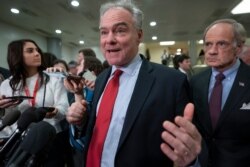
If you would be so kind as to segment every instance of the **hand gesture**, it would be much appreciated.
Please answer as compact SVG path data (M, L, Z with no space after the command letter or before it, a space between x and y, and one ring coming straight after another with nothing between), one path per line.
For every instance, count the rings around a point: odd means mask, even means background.
M86 110L87 108L87 102L85 100L81 100L79 103L79 101L74 103L68 108L68 113L67 111L66 117L67 121L71 124L77 125L81 125L85 121L87 114Z
M177 166L186 166L190 164L197 156L200 153L201 149L201 136L195 126L191 123L193 116L194 112L194 108L193 104L189 103L190 104L187 104L184 111L184 117L178 116L175 119L175 123L173 123L169 121L164 121L163 126L165 130L162 134L162 139L164 140L164 144L163 142L160 147L164 154L168 156Z

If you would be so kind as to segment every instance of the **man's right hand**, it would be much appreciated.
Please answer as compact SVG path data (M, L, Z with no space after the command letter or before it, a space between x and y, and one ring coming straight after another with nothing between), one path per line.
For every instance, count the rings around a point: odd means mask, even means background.
M66 115L66 118L69 123L75 125L81 125L84 121L86 119L87 113L87 102L84 100L79 101L81 102L74 102L68 109L68 111Z

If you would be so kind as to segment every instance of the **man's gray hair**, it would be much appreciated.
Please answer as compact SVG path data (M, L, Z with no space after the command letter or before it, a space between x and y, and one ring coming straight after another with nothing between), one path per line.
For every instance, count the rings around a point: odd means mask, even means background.
M240 22L239 24L236 20L232 19L219 19L221 20L217 20L210 24L205 30L203 35L203 39L205 42L205 37L209 29L216 24L223 23L230 24L232 26L234 33L234 41L235 41L237 46L240 46L244 44L246 40L247 36L247 35L246 31L244 27Z
M102 5L100 9L100 19L105 13L105 12L112 8L119 8L124 9L128 11L132 14L134 22L135 22L135 27L138 29L142 29L143 13L136 5L129 1L117 1L113 2L109 2Z

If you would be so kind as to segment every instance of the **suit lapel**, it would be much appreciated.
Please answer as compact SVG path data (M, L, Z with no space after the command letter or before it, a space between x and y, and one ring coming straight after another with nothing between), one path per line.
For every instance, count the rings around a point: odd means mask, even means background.
M241 104L240 105L241 100L245 95L246 90L248 90L250 85L250 80L249 75L250 71L246 64L241 63L234 82L230 92L227 99L224 107L221 113L220 117L218 121L218 127L220 126L229 114L230 113L239 109Z
M201 95L201 97L195 97L198 98L201 100L202 100L200 104L196 104L200 106L199 108L200 108L199 112L196 114L198 114L198 118L200 118L200 124L204 126L203 127L209 134L212 133L213 130L212 127L210 113L209 109L208 96L209 85L211 73L211 69L207 69L202 76L202 77L198 78L201 79L198 81L196 81L200 83L199 89L200 88L198 91L202 92L201 93L197 93Z
M97 105L100 98L108 80L111 72L112 67L111 69L111 67L109 68L100 75L98 77L96 81L96 83L94 91L94 96L92 104L93 104L92 107L93 107L91 111L95 111L93 112L91 112L91 122L93 127L95 123L96 114L97 110Z
M124 123L123 128L120 139L118 147L118 150L124 142L128 134L136 120L144 104L147 97L149 96L151 88L155 79L153 75L150 75L150 71L152 71L152 67L151 66L147 60L143 59L142 65L140 70L139 73L136 83L127 111L126 116Z

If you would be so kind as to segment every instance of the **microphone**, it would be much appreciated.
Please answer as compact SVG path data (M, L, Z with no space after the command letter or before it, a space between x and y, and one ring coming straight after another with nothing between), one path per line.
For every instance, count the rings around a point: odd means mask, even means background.
M6 127L7 126L9 126L16 122L20 115L21 115L20 111L16 110L12 111L11 111L7 113L4 117L2 121L2 124L0 126L0 131Z
M48 123L44 121L39 122L30 124L32 125L30 129L27 133L20 145L13 155L9 160L7 166L15 167L24 166L30 166L28 167L35 166L33 167L38 166L43 162L45 158L47 153L52 145L52 142L56 135L56 131L54 127Z
M17 128L14 132L1 149L0 152L0 160L4 158L4 156L9 157L5 155L5 154L9 152L11 153L12 151L9 150L14 150L13 146L17 145L15 143L17 142L21 135L27 128L30 124L30 123L34 122L38 122L42 120L45 116L46 112L44 112L44 109L39 109L41 110L34 108L36 107L31 107L29 108L23 112L17 122Z

